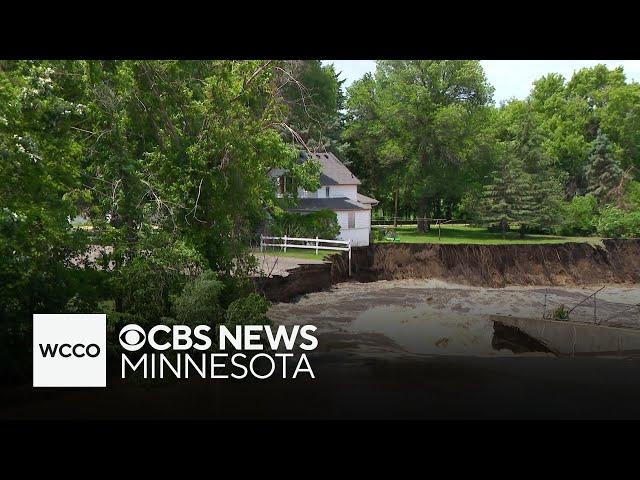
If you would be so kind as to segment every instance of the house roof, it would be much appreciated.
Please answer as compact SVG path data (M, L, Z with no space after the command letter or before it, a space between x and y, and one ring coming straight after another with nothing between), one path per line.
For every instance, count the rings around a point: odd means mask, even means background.
M351 172L333 153L329 152L312 153L302 152L301 154L303 161L310 160L314 160L320 163L322 168L320 178L321 186L332 185L361 185L360 180L356 177Z
M356 202L346 197L336 197L334 198L302 198L298 199L298 205L290 209L291 211L306 212L316 211L325 209L336 210L366 210L369 208L367 205Z
M359 203L361 203L375 206L380 202L375 199L359 193L357 193L357 197L356 198Z

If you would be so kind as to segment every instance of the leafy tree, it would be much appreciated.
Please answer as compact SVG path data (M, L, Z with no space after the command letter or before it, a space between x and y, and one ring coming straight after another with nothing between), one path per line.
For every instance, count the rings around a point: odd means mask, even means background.
M51 66L40 62L2 61L0 67L0 190L0 317L8 321L23 320L36 312L61 311L69 299L87 287L70 273L74 266L68 260L80 251L85 240L84 232L72 228L68 219L75 216L76 210L68 194L80 187L79 158L80 145L67 134L83 115L85 107L79 100L74 90L66 88L67 79L52 67L65 64L52 61Z
M317 182L317 169L312 163L300 164L298 149L284 141L289 107L282 95L284 62L266 61L58 61L0 62L0 254L5 259L0 266L0 312L3 318L23 320L35 312L85 309L100 298L96 292L115 296L116 309L155 316L168 313L172 297L195 258L202 268L214 269L222 282L235 283L252 269L250 245L255 229L278 205L273 184L265 173L272 167L286 168L301 186L312 188ZM79 255L87 254L93 246L105 247L96 264L106 268L101 272L78 265ZM90 229L75 228L70 221L81 213L90 220Z
M623 172L615 155L610 141L606 135L600 130L594 143L590 158L590 162L587 167L586 174L589 183L588 188L589 193L593 194L600 203L603 203L610 199L615 188L619 186L623 176Z
M490 112L485 108L491 103L492 88L487 82L479 62L475 61L378 61L375 75L366 77L349 88L346 137L352 147L355 169L359 175L364 169L363 177L375 179L373 191L381 190L388 192L379 198L384 211L395 211L396 194L403 190L400 209L421 217L449 215L462 197L470 180L480 171L484 174L489 152L484 132ZM358 167L360 161L365 168Z
M339 80L339 74L332 64L323 66L320 60L298 60L285 62L282 72L285 82L283 93L284 99L290 108L287 117L288 124L301 138L309 149L330 150L342 157L343 143L341 139L343 127L343 117L341 111L344 106L344 95L342 89L343 80Z

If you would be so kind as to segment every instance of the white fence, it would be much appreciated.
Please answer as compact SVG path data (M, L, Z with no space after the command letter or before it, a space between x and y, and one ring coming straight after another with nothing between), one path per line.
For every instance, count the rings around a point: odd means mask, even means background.
M307 238L289 237L285 235L284 237L274 237L260 235L260 251L262 252L265 247L280 247L286 252L288 248L314 249L317 256L319 250L329 250L348 251L349 263L349 276L351 276L351 239L347 240L336 240L322 239L317 237L313 238ZM270 243L270 241L277 241L282 243ZM338 245L336 246L327 246L326 244Z

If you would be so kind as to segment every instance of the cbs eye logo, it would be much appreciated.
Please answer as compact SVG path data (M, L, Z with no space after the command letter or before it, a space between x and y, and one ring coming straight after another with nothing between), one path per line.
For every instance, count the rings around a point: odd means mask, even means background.
M130 324L123 327L120 332L119 339L121 346L128 351L136 351L143 347L146 340L146 332L139 326L134 324Z

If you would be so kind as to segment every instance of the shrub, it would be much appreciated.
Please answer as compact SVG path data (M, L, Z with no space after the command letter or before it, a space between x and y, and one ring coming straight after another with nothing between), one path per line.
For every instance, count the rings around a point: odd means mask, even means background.
M640 182L631 180L627 186L627 192L625 200L630 208L640 208Z
M226 320L225 325L232 327L238 325L270 325L272 321L265 315L269 308L270 304L264 297L256 293L251 293L246 297L237 299L231 303L226 313Z
M282 212L279 216L275 218L272 224L272 233L276 236L284 236L312 238L316 237L327 239L335 239L338 235L340 231L336 213L331 210L320 210L320 211L304 214L289 212Z
M378 228L372 228L373 240L376 242L383 242L385 239L386 232L384 229Z
M627 227L625 224L625 212L617 207L613 206L607 206L602 208L597 222L597 231L599 235L610 237L619 237L624 236L627 232Z
M581 196L575 195L572 200L564 205L564 218L562 226L562 233L567 234L593 234L596 228L595 224L595 220L597 213L597 202L595 197L591 195Z
M624 236L627 237L640 237L640 211L635 211L627 212L623 219L623 223L625 231Z
M170 306L169 296L171 280L169 275L152 259L141 257L132 259L118 269L110 280L116 299L116 310L119 312L137 315L145 322L154 322L168 311Z
M552 318L555 320L563 321L564 320L568 320L569 316L569 311L565 306L563 303L561 306L560 306L552 312Z
M170 299L181 292L188 278L188 274L194 274L202 270L203 260L194 250L180 242L168 243L160 243L164 240L159 237L146 242L133 259L125 260L123 264L114 272L109 280L116 302L115 311L140 315L144 322L156 323L160 317L168 315L171 309Z
M220 298L224 285L213 271L207 270L194 279L187 282L180 296L177 297L174 302L174 308L176 320L181 324L208 324L213 325L221 322L223 319L224 312L220 304Z

